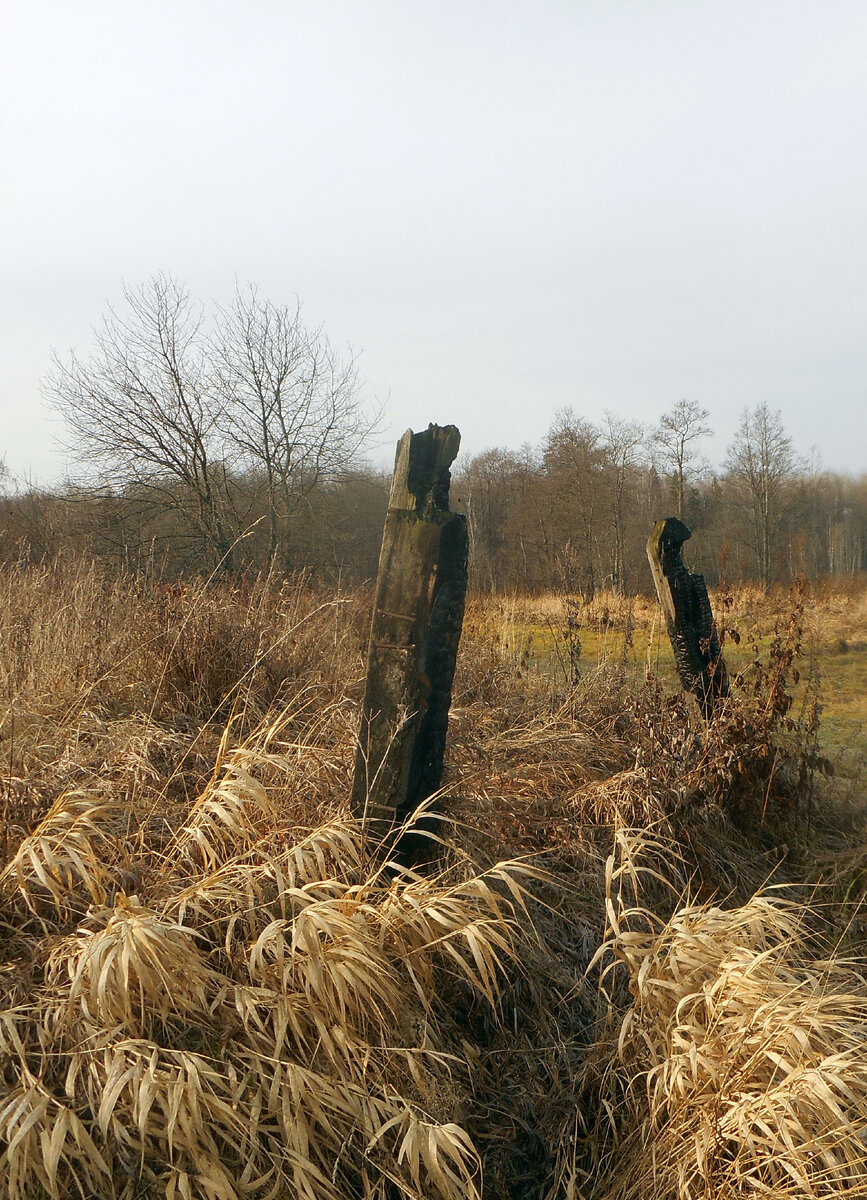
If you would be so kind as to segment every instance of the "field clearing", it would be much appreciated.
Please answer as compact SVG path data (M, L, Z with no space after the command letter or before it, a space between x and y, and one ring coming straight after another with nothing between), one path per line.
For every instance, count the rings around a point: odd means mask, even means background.
M474 618L517 669L533 669L563 680L603 665L622 668L638 688L649 672L674 689L679 687L672 650L658 606L642 598L626 598L604 595L585 606L568 597L553 594L535 598L500 598ZM794 715L814 691L821 706L821 741L839 772L857 780L867 760L867 599L862 588L820 596L818 603L806 596L800 623L798 658L799 683L792 685ZM730 675L749 674L751 663L766 658L779 631L785 632L797 597L783 588L768 599L750 588L710 596L719 623L725 627L724 652Z
M0 858L0 1169L11 1199L367 1200L605 1200L650 1196L680 1200L867 1195L861 1132L867 1123L867 960L867 834L856 760L841 779L826 776L827 744L805 705L779 702L805 685L807 654L789 658L794 643L820 637L819 669L843 665L839 720L855 720L863 661L864 592L820 593L793 622L793 598L735 594L726 612L762 662L710 729L701 727L671 681L652 605L604 599L578 613L558 599L471 599L458 661L438 843L412 871L388 865L347 811L361 702L371 594L288 583L153 585L72 560L47 568L18 567L0 575L0 751L3 818ZM577 632L582 648L573 679L564 667ZM648 646L661 675L646 677Z

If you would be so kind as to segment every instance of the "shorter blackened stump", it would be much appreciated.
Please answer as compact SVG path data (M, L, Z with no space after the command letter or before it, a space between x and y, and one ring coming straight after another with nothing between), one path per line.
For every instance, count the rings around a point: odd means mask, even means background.
M647 544L647 553L658 597L663 610L679 676L684 687L696 696L706 719L710 718L717 703L729 694L728 679L706 586L702 575L689 572L682 561L681 550L683 543L692 536L689 528L677 518L670 517L656 523Z
M422 433L405 432L398 445L380 558L368 656L367 678L351 802L354 815L366 819L377 837L401 823L440 787L452 686L463 617L467 578L468 538L465 516L448 510L450 467L458 451L461 436L456 426L431 426Z

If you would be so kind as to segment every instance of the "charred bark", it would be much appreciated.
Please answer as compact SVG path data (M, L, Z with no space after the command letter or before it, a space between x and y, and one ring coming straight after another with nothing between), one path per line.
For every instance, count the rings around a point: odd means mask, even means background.
M683 543L692 536L689 528L677 518L670 517L656 523L647 544L647 553L658 597L663 610L678 672L684 688L696 696L706 719L710 719L716 706L729 694L728 678L705 581L702 575L689 572L682 561L681 550Z

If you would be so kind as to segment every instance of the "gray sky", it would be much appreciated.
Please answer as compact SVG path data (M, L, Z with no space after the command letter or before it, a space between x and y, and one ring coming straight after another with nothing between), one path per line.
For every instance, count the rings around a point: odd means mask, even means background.
M39 390L53 348L86 353L106 303L161 269L180 278L202 299L228 300L237 278L276 302L302 301L305 319L357 351L370 392L386 404L383 459L404 427L453 421L462 427L465 451L541 440L558 406L598 420L604 409L650 422L681 397L709 407L718 437L704 449L718 462L744 408L763 401L780 410L799 452L818 448L825 466L857 473L866 469L863 413L867 371L867 0L554 0L420 3L409 0L14 0L5 7L0 62L0 125L3 149L0 254L0 452L13 472L50 482L64 467Z

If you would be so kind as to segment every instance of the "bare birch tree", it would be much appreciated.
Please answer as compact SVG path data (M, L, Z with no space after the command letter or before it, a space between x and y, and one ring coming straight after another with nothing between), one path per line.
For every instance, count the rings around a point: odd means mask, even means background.
M637 422L618 417L609 411L605 411L602 432L602 445L605 456L607 490L611 520L610 553L612 590L618 595L623 593L627 585L626 527L627 523L627 500L630 484L635 485L637 480L637 470L641 461L641 448L645 439L645 429Z
M558 549L549 551L552 562L556 553L571 579L565 584L570 588L577 588L588 601L592 599L604 575L604 542L600 535L599 514L605 507L606 457L601 432L592 422L575 414L570 407L556 413L543 446L543 461L548 494L546 500L546 522L551 528L551 540Z

